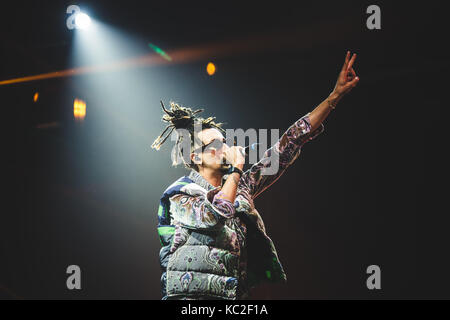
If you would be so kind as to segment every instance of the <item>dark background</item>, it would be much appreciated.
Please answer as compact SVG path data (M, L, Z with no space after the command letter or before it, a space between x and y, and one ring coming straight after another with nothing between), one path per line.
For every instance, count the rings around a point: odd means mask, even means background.
M255 201L288 275L288 284L257 287L251 297L264 299L355 298L450 298L446 197L444 172L446 143L444 110L449 59L445 46L448 36L442 3L432 2L420 5L409 2L328 1L191 3L136 1L31 1L1 6L0 81L73 67L74 33L65 27L67 5L74 3L89 10L92 17L134 37L144 49L149 41L168 51L191 46L276 35L288 35L285 43L272 36L247 50L203 58L194 61L138 68L126 74L122 90L102 92L89 87L88 83L122 79L120 72L43 80L0 86L3 136L3 196L0 225L0 297L26 299L160 299L159 243L156 230L158 200L164 189L187 170L169 166L170 146L166 144L159 153L149 147L163 128L159 100L174 100L184 105L205 108L204 116L214 115L229 128L278 128L282 132L326 98L333 88L347 49L359 54L354 67L361 81L325 122L325 132L305 147L300 157L275 184ZM66 266L78 264L82 271L82 291L69 291L66 287ZM366 29L366 7L372 3L381 6L382 30ZM366 268L374 263L382 268L381 291L366 289ZM87 101L87 117L82 124L72 121L72 102L76 96ZM218 72L210 78L205 72L207 62L214 61ZM58 122L56 127L39 128L39 124ZM129 80L136 81L136 90L131 90ZM33 102L34 92L39 92L39 101Z

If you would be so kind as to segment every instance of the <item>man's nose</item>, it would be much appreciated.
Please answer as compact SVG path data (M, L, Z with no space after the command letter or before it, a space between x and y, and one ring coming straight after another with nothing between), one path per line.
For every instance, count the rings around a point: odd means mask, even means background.
M229 146L224 143L220 148L214 150L215 154L216 155L220 156L224 154L229 148Z

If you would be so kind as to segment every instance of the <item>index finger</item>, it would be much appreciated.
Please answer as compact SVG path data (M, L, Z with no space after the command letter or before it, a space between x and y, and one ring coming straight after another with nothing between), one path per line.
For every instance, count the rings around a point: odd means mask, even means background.
M347 65L349 61L350 53L350 51L347 51L343 67L342 66L342 70L346 70L347 69Z

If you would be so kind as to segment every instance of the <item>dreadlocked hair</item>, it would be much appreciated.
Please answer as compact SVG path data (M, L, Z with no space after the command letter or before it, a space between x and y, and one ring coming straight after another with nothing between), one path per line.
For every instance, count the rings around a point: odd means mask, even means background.
M177 129L186 129L189 133L189 135L191 150L194 146L194 141L198 141L194 135L195 130L194 129L196 125L201 125L201 129L213 128L217 129L223 133L226 131L221 127L224 123L215 123L215 117L209 117L205 119L196 115L204 111L203 109L192 110L191 108L181 106L174 102L170 101L170 110L165 109L164 102L160 101L163 110L165 114L162 117L162 121L168 123L166 127L158 137L156 138L151 147L159 151L160 148L169 137L173 131L178 132ZM179 134L172 152L172 164L175 166L180 163L180 159L187 168L191 168L198 171L198 166L190 161L190 154L183 154L182 144L184 135Z

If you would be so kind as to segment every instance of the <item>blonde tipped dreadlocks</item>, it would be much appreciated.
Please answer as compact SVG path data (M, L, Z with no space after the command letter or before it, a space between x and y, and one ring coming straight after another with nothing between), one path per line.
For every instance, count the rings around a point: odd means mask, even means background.
M155 140L152 145L152 148L159 150L162 145L172 133L175 129L186 129L190 134L190 140L191 148L193 148L196 137L194 137L194 125L199 124L201 125L202 129L215 128L225 134L225 130L221 127L223 123L214 123L215 117L209 117L205 119L200 117L197 117L196 114L203 112L203 109L198 109L194 111L190 108L181 106L174 102L170 102L170 110L166 109L162 101L160 101L162 108L165 113L162 118L162 121L169 123L163 131ZM173 159L173 165L177 164L176 158L177 159L181 158L187 168L191 168L198 169L196 165L186 162L183 156L181 147L182 135L178 135L174 150L175 154Z

